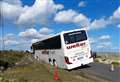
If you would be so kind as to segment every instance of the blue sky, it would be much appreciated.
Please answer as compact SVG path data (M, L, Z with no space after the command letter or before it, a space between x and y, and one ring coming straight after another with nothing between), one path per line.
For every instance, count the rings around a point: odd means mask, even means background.
M32 43L38 41L43 38L61 32L61 31L74 29L83 28L83 27L88 29L88 35L90 40L91 46L93 51L106 52L120 52L120 37L119 39L120 31L120 0L2 0L0 3L2 4L2 8L1 12L2 16L1 15L2 23L0 29L1 27L1 40L0 38L1 49L4 47L4 49L25 50L29 50ZM4 41L4 43L1 42Z

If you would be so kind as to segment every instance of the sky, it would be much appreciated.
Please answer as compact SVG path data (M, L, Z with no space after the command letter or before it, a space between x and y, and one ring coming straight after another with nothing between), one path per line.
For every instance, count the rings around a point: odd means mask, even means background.
M30 50L30 46L35 42L46 37L56 34L62 31L77 29L82 28L87 28L89 39L91 45L92 51L103 52L120 52L120 4L120 0L2 0L0 1L1 7L1 11L0 15L1 19L0 28L0 45L1 45L0 49L4 49L7 50L11 49L16 50Z

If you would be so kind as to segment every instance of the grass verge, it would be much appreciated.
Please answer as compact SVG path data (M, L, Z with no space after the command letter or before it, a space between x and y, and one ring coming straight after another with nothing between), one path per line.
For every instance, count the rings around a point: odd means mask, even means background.
M35 61L31 64L26 66L19 67L15 67L7 70L3 73L1 75L0 73L1 77L4 77L4 79L11 80L7 82L55 82L57 81L53 80L53 77L54 67L50 65L46 64L42 62ZM91 79L85 78L80 76L67 71L62 69L58 69L59 79L61 79L56 82L96 82L93 80L89 80ZM12 80L14 81L11 81Z

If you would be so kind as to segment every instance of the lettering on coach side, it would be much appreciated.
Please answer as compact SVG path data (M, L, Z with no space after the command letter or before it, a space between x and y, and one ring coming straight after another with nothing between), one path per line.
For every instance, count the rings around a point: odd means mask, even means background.
M49 51L44 50L43 52L42 50L42 54L44 54L49 55Z
M84 46L86 44L84 43L76 43L76 44L68 46L67 45L67 49L78 48L76 47Z

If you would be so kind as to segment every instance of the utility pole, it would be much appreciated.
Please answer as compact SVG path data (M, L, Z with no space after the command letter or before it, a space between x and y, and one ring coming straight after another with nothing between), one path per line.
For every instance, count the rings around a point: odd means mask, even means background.
M3 49L4 51L4 28L3 24L4 26L3 21L4 23L3 19L2 6L2 4L0 4L0 29L1 33L0 31L1 35L0 33L1 37L0 35L1 39L0 37L1 41L1 46L0 46L2 51Z

